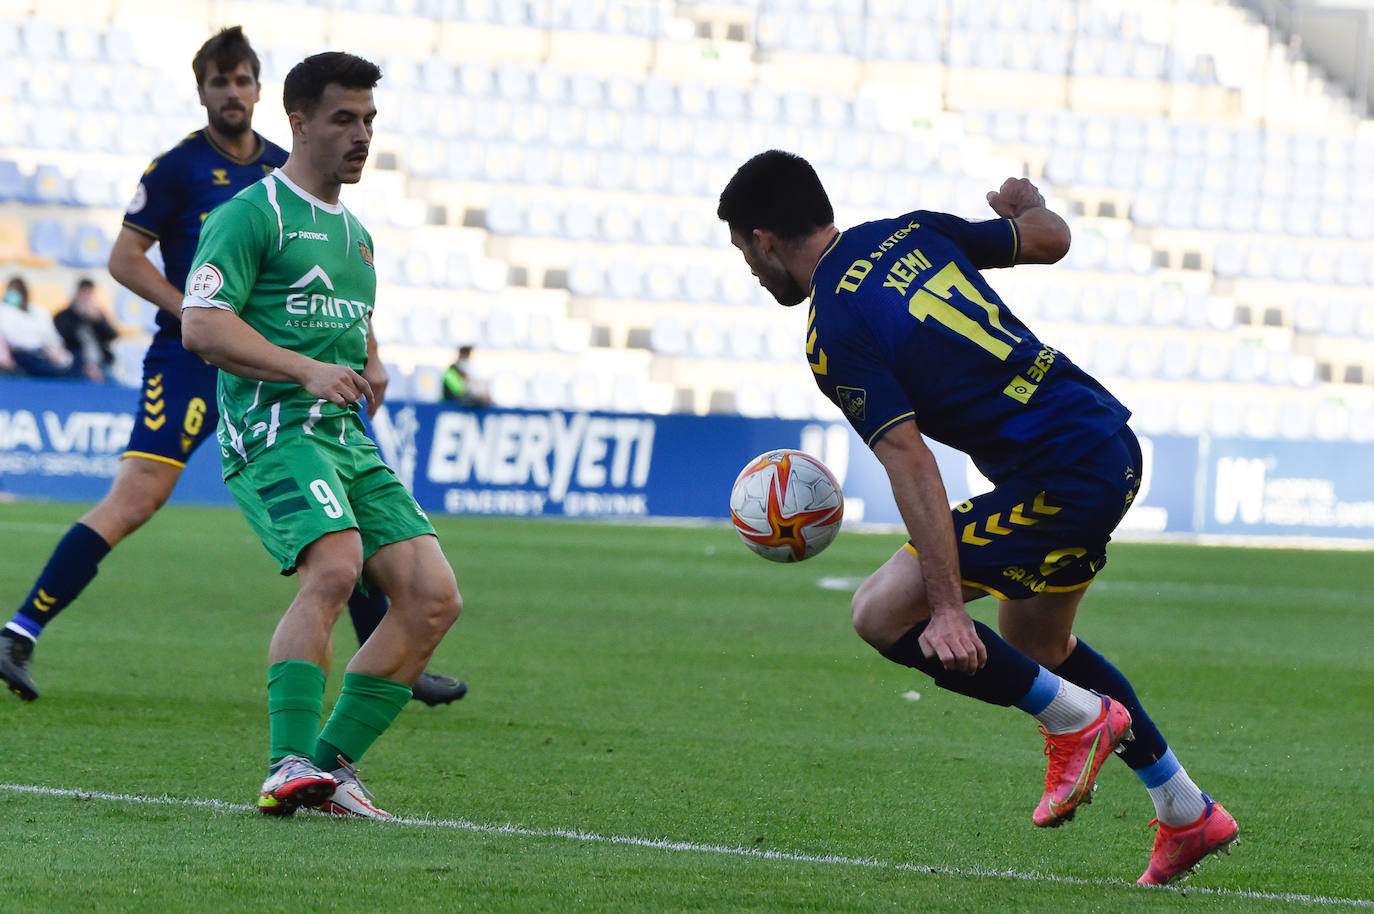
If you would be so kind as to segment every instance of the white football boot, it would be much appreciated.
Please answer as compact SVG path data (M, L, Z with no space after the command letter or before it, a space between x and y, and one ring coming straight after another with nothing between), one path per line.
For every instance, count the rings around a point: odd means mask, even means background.
M377 819L388 819L393 818L392 814L378 808L372 803L373 795L362 783L355 768L340 756L337 760L341 766L330 774L338 785L331 796L318 807L323 812L336 815Z

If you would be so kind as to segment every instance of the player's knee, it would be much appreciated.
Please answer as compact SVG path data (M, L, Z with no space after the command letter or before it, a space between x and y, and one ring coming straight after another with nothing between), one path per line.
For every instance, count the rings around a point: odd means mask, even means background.
M148 520L165 505L170 495L170 491L163 491L159 489L152 489L139 492L128 500L129 503L125 506L125 513L131 523L135 527L140 526Z
M426 623L436 637L442 637L457 620L462 610L462 597L451 577L448 582L435 587L428 595L425 617Z
M851 620L856 633L865 641L876 648L881 649L887 646L887 619L878 600L874 596L873 589L867 587L867 583L856 591L851 604Z
M361 576L362 559L347 555L312 555L308 573L302 573L301 591L315 605L337 609L340 615Z
M887 649L927 615L922 603L901 586L894 586L892 580L873 575L858 588L851 603L851 620L856 633L866 642L879 651Z
M462 601L454 579L451 573L446 575L435 575L414 581L411 585L390 595L392 600L392 611L400 611L408 619L411 630L423 640L438 641L456 621L462 611Z
M104 516L104 526L115 528L114 532L121 538L137 530L157 513L169 498L170 490L165 491L159 486L124 486L113 491L92 514Z

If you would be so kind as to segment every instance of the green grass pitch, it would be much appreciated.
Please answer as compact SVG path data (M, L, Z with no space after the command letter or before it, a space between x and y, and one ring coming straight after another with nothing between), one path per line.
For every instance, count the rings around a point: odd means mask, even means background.
M35 654L36 704L0 697L0 912L286 912L799 911L832 912L1342 911L1374 909L1374 565L1368 553L1231 549L1119 544L1080 612L1079 633L1123 667L1192 776L1238 816L1242 836L1232 855L1208 862L1182 892L1135 888L1152 840L1150 803L1133 775L1115 760L1103 769L1095 801L1067 828L1039 831L1029 821L1043 778L1042 742L1029 718L935 690L923 676L881 660L850 631L847 592L818 586L821 578L861 578L900 545L897 536L844 533L824 555L799 566L773 566L748 553L727 526L686 528L441 517L436 523L466 600L466 612L437 653L433 668L469 679L470 696L446 709L412 704L361 765L380 805L405 818L395 823L340 821L313 814L271 821L249 810L265 771L265 645L292 591L234 511L171 507L112 554L83 598L50 628ZM0 504L0 593L15 607L53 545L83 505ZM328 707L353 639L346 619L337 629ZM974 614L992 623L996 607L980 602Z

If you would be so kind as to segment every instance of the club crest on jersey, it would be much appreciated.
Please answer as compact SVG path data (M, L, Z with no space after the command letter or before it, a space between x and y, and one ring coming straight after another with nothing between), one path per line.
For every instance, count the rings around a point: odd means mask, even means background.
M364 241L360 240L357 243L359 248L360 254L365 264L372 268L373 265L373 258L371 250Z
M205 263L198 268L192 276L187 287L188 295L204 298L209 298L220 291L223 285L223 276L219 270L210 263Z
M866 389L840 386L835 389L842 409L846 416L856 421L862 422L866 420L866 402L867 396Z

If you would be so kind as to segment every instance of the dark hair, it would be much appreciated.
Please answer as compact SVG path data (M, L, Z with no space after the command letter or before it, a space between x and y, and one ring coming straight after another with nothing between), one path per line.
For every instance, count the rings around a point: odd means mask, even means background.
M250 65L255 81L260 81L260 61L243 33L241 25L223 28L203 44L193 59L192 66L198 86L203 86L208 72L210 62L214 62L221 73L226 73L236 68L242 62L247 61Z
M326 52L311 56L294 66L285 78L283 89L283 104L287 113L302 112L308 116L313 115L328 85L337 84L347 89L370 89L375 87L382 74L377 65L360 57L342 52Z
M95 283L91 279L83 277L77 283L76 288L78 292L87 289L92 289L95 287Z
M795 240L834 223L834 212L825 190L812 166L800 156L779 150L771 150L754 156L740 167L721 193L717 214L734 231L747 235L755 229L764 229L774 233L784 240Z

